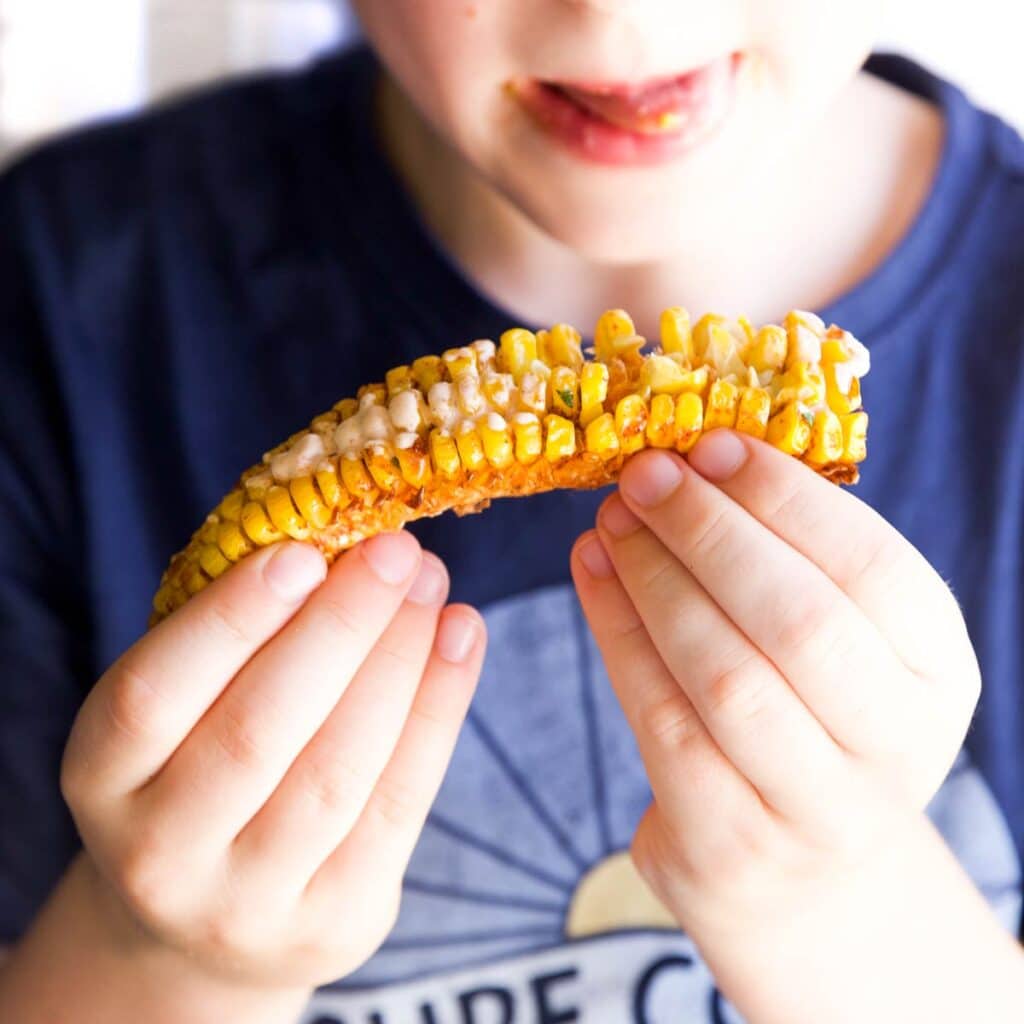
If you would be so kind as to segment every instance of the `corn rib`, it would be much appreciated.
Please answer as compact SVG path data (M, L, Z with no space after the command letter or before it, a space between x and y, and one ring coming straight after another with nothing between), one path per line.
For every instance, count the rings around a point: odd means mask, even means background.
M248 554L288 537L317 545L329 562L361 540L449 510L461 515L482 511L496 498L531 495L558 488L591 489L615 482L627 458L649 446L687 453L705 431L725 426L764 440L836 483L856 484L859 464L866 456L867 415L861 408L860 380L871 368L868 350L848 332L805 312L792 311L781 325L754 326L709 314L692 325L688 311L676 306L662 314L660 346L649 348L626 312L614 309L601 316L594 334L595 347L584 352L579 332L564 323L536 334L519 327L505 332L498 345L485 339L389 370L385 382L368 384L321 415L249 469L169 565L153 602L152 627Z

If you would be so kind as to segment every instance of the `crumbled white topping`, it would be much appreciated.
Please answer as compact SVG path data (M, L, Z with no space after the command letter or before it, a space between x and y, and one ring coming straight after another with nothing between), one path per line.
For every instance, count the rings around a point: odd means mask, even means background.
M400 449L405 450L412 448L417 442L419 438L418 434L414 432L402 432L397 435L395 441L396 447Z
M800 323L796 329L796 339L795 352L790 354L793 360L811 363L821 362L821 337L811 329Z
M420 418L417 392L411 389L396 394L392 399L389 406L390 419L397 430L406 432L419 430Z
M501 415L496 412L489 412L486 418L487 425L490 430L496 432L505 430L507 426L507 422Z
M445 382L437 382L429 389L428 400L432 417L437 426L449 429L453 428L461 417L454 405L452 384Z
M520 394L522 403L532 410L538 410L544 407L547 386L545 379L531 372L526 372L520 382Z
M466 435L475 431L476 427L474 421L470 420L463 420L458 426L457 430L460 435Z
M283 482L309 474L326 453L323 439L316 433L306 433L287 450L274 457L271 461L271 473L276 481Z
M379 404L379 398L376 392L372 391L367 391L359 401L359 409L362 410Z
M468 347L463 347L445 352L443 359L446 363L450 364L460 359L473 359L474 353L472 349Z
M477 359L482 367L494 362L496 355L496 347L494 342L488 339L482 339L474 341L470 347L472 351L476 353Z
M465 373L459 375L456 384L460 406L467 415L476 416L483 412L487 401L481 391L479 378L475 374Z
M842 394L848 395L851 389L854 378L862 378L870 372L871 364L869 349L849 332L844 332L842 341L850 357L847 361L834 364L836 383Z
M539 359L531 361L530 372L540 377L545 380L549 379L552 371L548 364Z
M513 375L493 372L486 372L483 379L484 385L488 391L491 403L501 409L507 409L514 389L514 380Z
M801 310L794 310L793 313L798 319L820 338L824 336L826 330L824 322L819 316L812 312Z
M521 411L514 414L511 421L518 426L523 426L533 424L539 424L539 417L531 412Z

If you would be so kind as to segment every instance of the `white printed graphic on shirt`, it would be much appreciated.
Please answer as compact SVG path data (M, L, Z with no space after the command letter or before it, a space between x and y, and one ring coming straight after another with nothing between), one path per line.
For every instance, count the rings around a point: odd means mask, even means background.
M557 1024L574 1021L650 1024L739 1024L740 1017L725 1003L690 940L679 932L639 881L623 853L651 796L639 756L571 587L561 585L501 602L486 611L491 644L482 683L432 815L411 863L397 927L377 955L350 979L317 992L301 1024ZM1021 907L1021 870L1005 820L980 774L963 753L929 808L930 816L1007 929L1016 929Z

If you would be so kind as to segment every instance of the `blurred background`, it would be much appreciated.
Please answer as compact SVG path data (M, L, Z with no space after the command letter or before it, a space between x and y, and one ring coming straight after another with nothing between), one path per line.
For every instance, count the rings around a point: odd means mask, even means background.
M0 0L0 159L39 136L110 113L127 110L186 87L252 68L296 65L357 34L358 29L343 0ZM1024 82L1018 57L1019 35L1014 28L1021 0L974 0L969 4L938 3L931 0L891 0L881 47L909 53L965 86L971 95L1024 129Z

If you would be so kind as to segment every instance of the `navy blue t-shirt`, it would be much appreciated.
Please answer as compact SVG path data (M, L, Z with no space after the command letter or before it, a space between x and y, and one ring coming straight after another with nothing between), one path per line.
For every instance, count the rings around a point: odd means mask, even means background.
M334 56L302 73L259 77L49 145L0 178L0 844L0 945L22 933L76 848L76 835L58 792L58 763L75 711L102 671L143 633L152 596L167 561L254 458L393 365L476 338L495 337L517 319L480 296L426 233L375 142L370 113L376 66L366 51ZM472 1021L735 1021L689 939L656 918L633 920L622 856L651 793L570 584L567 565L571 543L591 523L602 494L556 493L524 501L499 502L483 516L425 521L414 530L452 569L454 597L482 607L492 636L484 677L449 773L410 867L399 924L381 951L355 975L318 993L304 1020L333 1024ZM858 493L922 550L959 597L984 672L984 693L963 753L928 812L1008 929L1019 929L1024 820L1024 521L1024 143L1005 123L974 108L960 91L904 59L874 58L869 69L940 106L948 129L932 193L908 233L875 273L821 314L850 328L870 346L875 366L865 385L874 441ZM601 871L625 896L602 917L590 883Z

